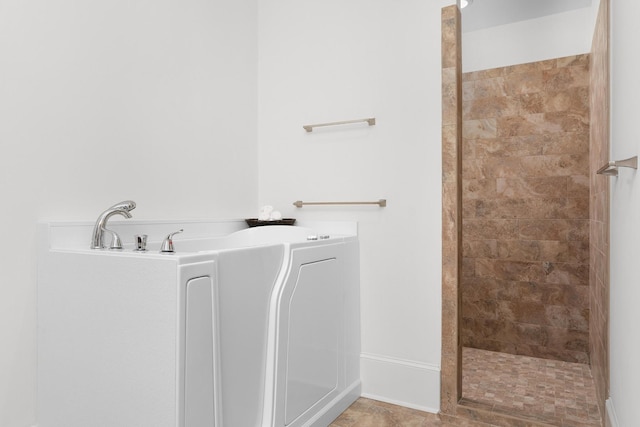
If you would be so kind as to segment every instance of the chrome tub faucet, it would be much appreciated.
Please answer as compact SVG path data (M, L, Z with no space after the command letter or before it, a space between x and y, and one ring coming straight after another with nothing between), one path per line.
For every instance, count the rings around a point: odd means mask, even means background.
M91 244L91 249L101 249L106 247L103 242L104 232L105 230L113 234L111 249L121 249L122 247L119 236L113 231L106 228L107 223L110 217L114 215L121 215L127 218L132 218L130 211L136 208L136 204L134 201L128 200L116 204L110 207L100 214L97 220L93 230Z

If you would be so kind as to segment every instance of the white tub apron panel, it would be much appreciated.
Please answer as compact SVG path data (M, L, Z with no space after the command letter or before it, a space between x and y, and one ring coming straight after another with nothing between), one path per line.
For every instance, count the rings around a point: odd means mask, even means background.
M337 262L334 258L304 264L299 267L296 283L289 300L289 309L286 375L285 424L290 424L316 403L338 388L339 350L341 334L341 308L339 278L337 270Z
M38 426L46 427L325 427L360 396L359 361L359 264L357 235L332 235L332 224L321 224L321 228L271 226L239 230L239 221L129 221L111 224L122 236L149 233L148 252L134 251L124 236L124 250L88 249L92 223L39 223L38 308ZM183 227L185 233L174 239L176 253L160 254L160 237Z
M185 350L185 390L184 394L185 406L185 427L215 426L215 411L214 404L217 392L214 388L215 380L215 362L216 358L214 342L215 336L214 308L215 298L213 279L209 276L190 279L187 283L186 295Z

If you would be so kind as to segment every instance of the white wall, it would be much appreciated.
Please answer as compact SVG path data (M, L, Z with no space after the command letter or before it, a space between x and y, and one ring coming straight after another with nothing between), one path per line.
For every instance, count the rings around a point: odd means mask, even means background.
M637 361L640 350L640 339L637 332L640 321L640 290L638 276L640 272L640 178L635 170L621 168L618 178L610 178L612 187L611 198L610 354L610 407L617 416L617 427L637 426L640 419L640 407L638 403L638 385L640 381L640 366ZM611 78L612 92L612 117L611 160L620 160L640 154L640 133L637 122L640 109L640 82L637 77L640 66L635 40L640 36L637 18L640 14L640 4L632 0L615 0L611 2L612 20L612 38L611 42L612 60Z
M138 201L135 218L245 217L257 209L257 0L180 1L118 0L95 2L76 0L8 0L0 2L0 183L2 238L0 249L0 427L30 427L35 421L35 224L38 219L95 219L102 209L127 197Z
M591 49L591 44L599 1L593 0L594 7L577 9L570 11L494 27L462 33L463 62L463 71L467 72L494 68L580 54L589 53ZM463 30L464 28L464 12L463 14Z
M361 244L362 360L363 394L433 411L439 408L439 383L441 316L441 97L440 29L441 7L454 1L332 0L285 0L260 2L259 123L260 203L273 205L290 218L359 220ZM292 207L294 200L315 201L377 200L386 197L389 207ZM376 116L376 126L356 125L322 129L306 134L302 125L354 119Z

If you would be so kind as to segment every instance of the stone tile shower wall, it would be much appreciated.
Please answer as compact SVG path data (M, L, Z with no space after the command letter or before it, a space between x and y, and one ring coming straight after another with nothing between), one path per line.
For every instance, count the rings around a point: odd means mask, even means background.
M462 305L461 333L463 346L552 359L586 363L589 359L589 54L463 74L463 78L462 221L463 260L461 281Z
M442 51L441 63L442 67L442 347L441 370L441 411L446 414L455 415L457 410L457 404L462 394L462 378L461 374L462 352L458 338L459 330L459 286L461 266L459 254L461 250L461 158L462 110L461 106L462 88L461 57L461 15L456 5L442 8L442 37L441 41Z

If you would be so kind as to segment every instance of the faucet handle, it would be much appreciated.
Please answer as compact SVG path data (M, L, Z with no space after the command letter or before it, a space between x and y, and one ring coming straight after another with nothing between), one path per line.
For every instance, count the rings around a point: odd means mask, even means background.
M112 230L108 229L104 227L101 227L102 230L108 232L112 234L112 238L111 243L108 249L117 250L123 249L122 242L118 234Z
M185 230L181 229L177 231L169 234L165 239L162 244L160 251L162 253L173 253L175 252L173 244L173 236L180 233L184 231Z
M140 234L142 235L135 235L134 238L134 251L146 251L147 237L149 237L145 234Z

